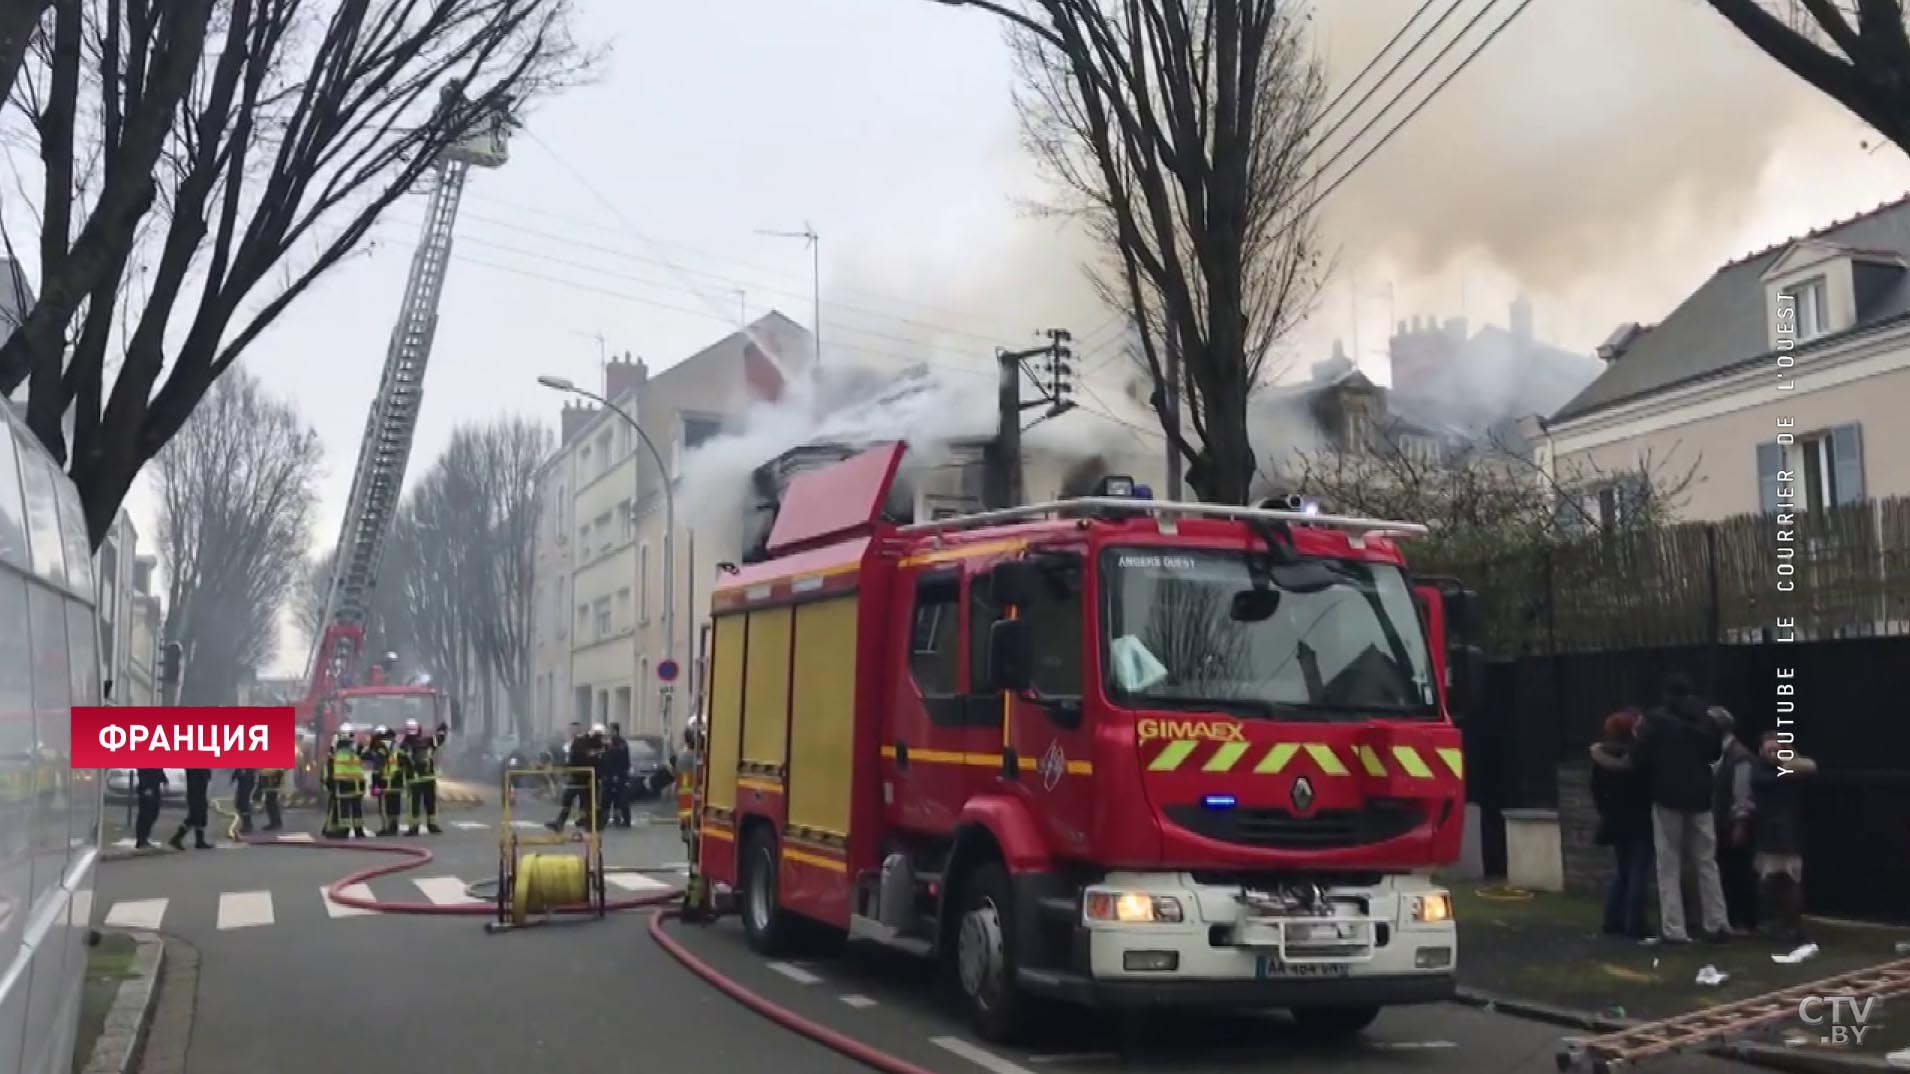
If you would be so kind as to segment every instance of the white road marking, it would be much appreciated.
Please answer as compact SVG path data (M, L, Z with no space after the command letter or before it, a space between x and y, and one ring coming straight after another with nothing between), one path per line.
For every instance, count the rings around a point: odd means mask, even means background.
M1393 1050L1411 1050L1452 1048L1457 1046L1455 1042L1439 1040L1413 1041L1372 1042L1372 1046L1380 1049Z
M216 928L222 930L258 926L268 926L274 923L274 917L272 897L270 891L250 891L246 892L224 892L220 894Z
M478 830L487 829L489 825L481 822L465 821L452 821L453 826L463 830Z
M800 984L807 985L818 983L821 978L815 974L786 962L772 962L767 964L767 968Z
M638 873L615 872L605 874L604 878L607 885L617 887L630 892L650 892L670 890L672 885Z
M112 846L117 849L128 849L133 848L136 844L135 840L131 838L122 838L114 842Z
M512 826L521 829L542 829L547 827L546 823L523 819L512 821Z
M465 893L466 882L454 876L441 876L415 879L414 883L432 903L440 905L464 905L479 904L483 901L471 897Z
M860 1009L875 1006L877 1001L869 997L857 994L839 996L840 1001L853 1008Z
M1021 1066L958 1037L941 1036L930 1038L930 1042L985 1069L1001 1074L1031 1074Z
M321 898L331 918L373 914L378 912L337 902L329 896L330 884L320 886ZM367 885L360 883L346 886L338 892L343 896L367 900L374 899L373 894Z
M169 900L164 898L115 903L108 912L103 924L116 927L155 930L160 928Z
M300 832L281 835L276 838L281 842L306 843L310 843L315 841L313 835L309 833Z

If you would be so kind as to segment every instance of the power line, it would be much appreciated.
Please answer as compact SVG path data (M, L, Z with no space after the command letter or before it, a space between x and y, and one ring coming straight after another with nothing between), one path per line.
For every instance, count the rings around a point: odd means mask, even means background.
M1413 90L1440 61L1485 17L1499 1L1497 0L1486 0L1486 2L1444 47L1439 50L1416 75L1409 79L1391 99L1353 135L1347 141L1342 147L1317 168L1317 174L1323 174L1331 168L1333 164L1344 156L1371 130L1381 121L1406 94ZM1459 6L1458 0L1454 0L1454 4L1440 20L1441 23L1454 12ZM1377 90L1379 86L1385 84L1383 79L1380 83L1376 83L1373 89ZM1431 29L1426 36L1422 36L1421 43L1430 37ZM1488 35L1487 42L1491 40L1492 35ZM1432 29L1437 29L1437 22ZM1463 69L1463 62L1458 69ZM1402 56L1401 63L1406 58ZM1420 107L1426 102L1422 101ZM1339 129L1337 124L1334 129ZM1476 49L1474 55L1478 54ZM1407 55L1411 55L1410 50Z
M1328 197L1407 124L1515 20L1532 4L1533 0L1521 0L1517 7L1499 24L1450 72L1431 89L1426 96L1343 173L1329 185L1302 210L1301 217L1309 215Z
M1407 31L1437 0L1425 0L1422 4L1386 43L1322 110L1321 119L1331 114L1338 105L1393 46L1397 44ZM1353 106L1316 144L1322 144L1362 107L1367 99L1397 71L1400 67L1458 7L1458 0L1454 0L1453 4L1377 82Z

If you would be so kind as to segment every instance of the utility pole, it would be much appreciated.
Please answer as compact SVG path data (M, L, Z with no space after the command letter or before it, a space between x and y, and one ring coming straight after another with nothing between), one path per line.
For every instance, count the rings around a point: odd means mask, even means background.
M991 510L1019 505L1023 499L1021 453L1022 412L1046 406L1047 411L1036 423L1073 409L1071 333L1063 329L1050 329L1045 333L1051 341L1046 346L1020 351L998 350L998 425L996 437L985 455L983 506ZM1021 377L1024 372L1041 387L1041 398L1026 404L1020 398ZM1032 358L1046 359L1034 369L1023 363Z
M1181 408L1179 387L1181 362L1179 330L1170 323L1165 334L1166 354L1163 399L1164 416L1168 433L1165 449L1166 477L1166 497L1169 502L1179 502L1183 498L1181 458L1178 447Z

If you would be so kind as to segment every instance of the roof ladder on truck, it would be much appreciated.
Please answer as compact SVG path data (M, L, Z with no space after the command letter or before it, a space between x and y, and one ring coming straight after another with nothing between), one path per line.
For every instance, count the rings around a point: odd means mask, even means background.
M1798 1015L1801 1003L1814 997L1888 997L1910 995L1910 958L1875 966L1741 1000L1638 1025L1596 1037L1566 1037L1556 1058L1560 1072L1589 1070L1594 1074L1616 1074L1631 1064L1670 1052L1713 1046L1727 1041L1729 1036Z
M501 110L481 119L468 135L444 149L429 170L430 196L396 325L391 337L379 385L372 400L334 560L323 617L324 633L315 643L309 662L311 696L320 697L353 673L374 588L409 459L463 185L471 166L495 168L508 161L507 140L514 121ZM446 88L441 112L468 106L455 88Z

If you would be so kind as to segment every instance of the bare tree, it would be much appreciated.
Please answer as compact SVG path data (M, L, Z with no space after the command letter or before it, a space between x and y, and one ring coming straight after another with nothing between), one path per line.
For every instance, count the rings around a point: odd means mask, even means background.
M401 580L410 562L410 547L400 545L390 541L380 565L380 580L373 590L364 623L366 652L397 652L402 657L415 650L409 613ZM335 553L328 552L307 568L302 584L296 588L293 604L294 619L308 646L323 635L325 606L330 589L332 563Z
M1904 151L1910 151L1910 48L1903 0L1709 0L1709 4L1756 46L1788 70L1837 101Z
M40 249L41 293L19 329L0 348L0 395L28 382L28 421L36 434L68 467L81 492L93 541L99 542L138 470L176 434L212 383L320 276L356 248L384 210L428 176L448 146L493 130L498 117L577 76L589 64L567 37L568 0L57 0L52 36L30 52L16 97L34 124L46 173ZM70 222L82 207L94 158L102 178L79 236L69 242ZM120 351L108 385L108 352ZM71 413L71 454L62 420Z
M1078 219L1108 256L1089 272L1104 300L1131 319L1165 436L1187 463L1187 482L1206 500L1244 503L1256 467L1247 422L1247 397L1261 384L1273 346L1306 315L1326 273L1312 219L1313 187L1308 148L1325 90L1322 69L1308 53L1302 26L1277 0L1026 0L1019 10L991 0L935 0L985 10L1006 20L1024 86L1017 98L1026 145L1063 194L1050 209ZM1168 392L1168 349L1180 357L1175 392Z
M519 741L527 741L531 735L530 676L534 539L538 523L537 471L551 445L543 425L520 418L508 418L479 427L473 432L471 458L478 468L478 481L489 513L483 533L484 596L492 612L475 623L475 646L488 675L503 687L513 718L512 731Z
M231 703L239 684L276 654L278 613L299 583L315 505L321 442L291 405L268 396L254 377L238 370L217 383L179 435L155 461L160 497L160 552L168 567L167 640L180 642L190 654L191 670L185 681L185 702L204 704Z
M1296 451L1289 467L1297 470L1302 491L1322 498L1334 512L1421 522L1430 530L1415 557L1447 564L1491 559L1600 533L1646 529L1670 523L1696 478L1699 460L1681 461L1644 454L1630 468L1613 472L1579 460L1568 460L1547 471L1501 439L1429 450L1389 427L1358 447L1332 446ZM1611 512L1598 510L1599 497L1610 499Z

